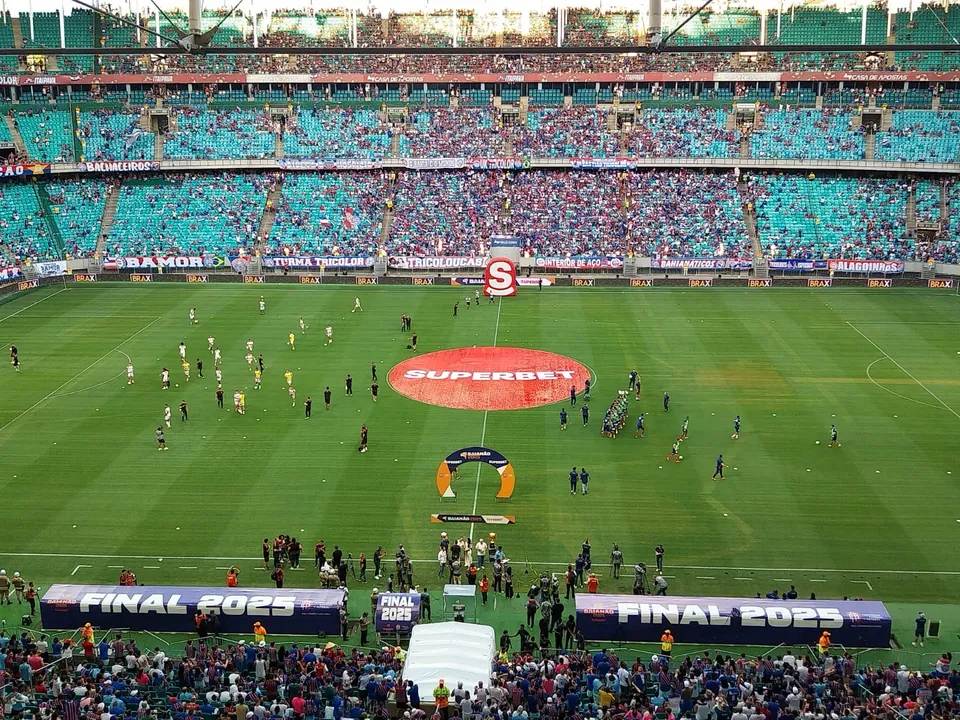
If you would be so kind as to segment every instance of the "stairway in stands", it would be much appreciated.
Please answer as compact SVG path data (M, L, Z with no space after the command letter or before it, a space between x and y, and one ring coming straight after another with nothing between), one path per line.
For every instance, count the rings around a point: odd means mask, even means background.
M3 118L12 137L18 156L25 158L27 157L27 152L22 137L19 132L13 119L10 115L4 114Z
M35 182L31 184L37 194L39 206L42 210L44 215L44 220L47 226L53 242L53 244L59 258L65 258L65 248L62 236L55 220L55 215L46 184L41 182Z
M742 200L742 210L744 222L748 237L750 239L753 256L755 262L763 258L763 252L758 233L756 212L750 197L749 184L742 174L738 181L738 190Z
M254 248L254 255L258 252L263 255L275 220L279 204L282 198L283 181L282 176L278 176L276 181L268 193L259 225L257 230L256 241Z
M119 182L111 185L106 199L101 217L100 226L95 256L102 259L105 256L106 248L106 243L113 225L119 200L121 186Z
M395 173L391 173L387 180L386 195L381 226L381 246L386 247L389 241L391 228L395 213L394 207L396 187L396 178Z

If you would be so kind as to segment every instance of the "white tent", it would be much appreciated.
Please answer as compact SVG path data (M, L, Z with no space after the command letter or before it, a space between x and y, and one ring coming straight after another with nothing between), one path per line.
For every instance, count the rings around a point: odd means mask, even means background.
M493 627L457 622L442 622L414 626L403 670L403 679L413 681L418 685L421 698L427 702L431 701L439 680L443 679L446 685L452 692L461 681L471 692L480 680L488 686L492 676L492 662L496 654L495 633Z

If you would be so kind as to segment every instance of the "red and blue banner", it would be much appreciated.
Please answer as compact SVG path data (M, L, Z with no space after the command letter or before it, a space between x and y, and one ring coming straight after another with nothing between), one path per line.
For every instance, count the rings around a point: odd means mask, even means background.
M657 269L675 269L680 270L685 268L689 270L743 270L752 268L752 261L748 258L724 258L720 257L714 258L692 257L653 257L651 261L651 267Z
M345 592L341 590L323 590L256 588L217 588L162 586L116 586L55 584L43 595L40 605L43 628L63 630L75 629L88 622L99 628L123 627L136 631L171 632L192 632L196 630L194 618L197 611L219 614L221 631L228 633L250 633L254 622L261 622L270 633L316 635L320 632L335 634L340 632L339 611L345 601Z
M862 274L899 274L904 272L905 266L904 261L894 260L852 260L832 259L827 261L827 265L828 269L834 272Z
M801 601L707 597L659 597L578 593L576 599L576 622L586 639L592 641L657 642L665 629L670 628L677 642L704 644L738 644L776 646L781 644L814 645L823 631L830 631L832 644L853 647L889 648L891 634L891 618L883 603L874 601Z
M0 267L0 282L5 282L19 279L21 276L21 269L17 266L8 266L4 267Z
M773 270L793 272L805 272L810 271L823 270L827 268L827 260L823 259L782 259L778 260L768 260L768 269Z
M559 270L618 270L623 268L623 258L611 256L575 256L571 257L553 256L537 256L535 260L536 268Z
M421 599L419 593L380 593L377 597L375 627L377 634L409 634L419 620Z

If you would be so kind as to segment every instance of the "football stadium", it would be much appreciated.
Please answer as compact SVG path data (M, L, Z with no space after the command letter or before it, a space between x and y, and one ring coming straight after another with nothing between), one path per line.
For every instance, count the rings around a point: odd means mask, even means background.
M0 9L0 335L5 361L0 380L0 716L41 720L340 720L345 717L415 720L933 720L959 716L960 563L954 554L960 522L960 224L951 211L960 194L960 5L900 0L508 3L329 3L13 0Z

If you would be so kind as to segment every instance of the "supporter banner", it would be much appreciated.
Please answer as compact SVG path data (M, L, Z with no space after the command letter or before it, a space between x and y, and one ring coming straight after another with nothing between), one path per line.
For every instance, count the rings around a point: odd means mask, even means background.
M21 271L19 267L15 266L8 266L6 267L0 267L0 281L9 281L18 279L21 275Z
M826 269L827 265L827 260L811 260L786 259L782 260L772 260L768 261L768 266L770 270L791 271L796 271L800 272Z
M49 175L51 172L51 163L20 163L22 164L0 165L0 177L19 177L39 175Z
M143 75L124 74L84 75L0 75L0 85L38 86L59 85L91 85L96 84L115 85L138 84L206 84L229 83L241 84L247 82L247 75L243 74L195 74Z
M420 615L420 593L379 593L377 597L375 627L377 634L409 634L417 623Z
M460 256L426 256L422 257L410 256L390 256L387 261L390 268L397 269L422 270L429 269L443 270L448 269L483 269L490 258L482 257Z
M255 621L260 621L270 634L291 634L316 635L320 632L332 635L340 632L339 610L345 600L344 590L316 590L260 588L216 588L161 586L143 587L53 584L44 595L40 604L42 623L45 628L68 630L77 628L88 622L99 628L122 627L136 631L195 632L194 614L199 610L207 614L215 612L220 615L222 633L250 634Z
M465 158L406 158L401 160L401 164L405 167L412 170L430 170L453 169L460 169L465 167L466 163Z
M263 258L263 267L272 268L365 268L374 266L374 258L370 257L348 256L273 256Z
M573 169L631 169L637 166L637 160L632 158L573 158L570 162Z
M383 168L383 162L379 160L356 159L342 158L344 159L324 158L317 159L309 158L281 158L276 160L279 167L287 170L312 169L327 170L366 170Z
M507 170L529 168L530 164L529 158L524 158L514 157L512 158L472 158L467 161L468 166L472 169L477 170Z
M160 161L98 161L96 162L81 162L77 164L76 168L78 172L100 173L103 172L134 172L157 171L162 167Z
M752 261L748 258L694 258L672 257L653 257L651 261L651 267L659 269L717 270L730 269L751 269Z
M871 273L890 274L896 274L903 273L905 268L905 263L901 261L869 260L838 260L832 259L827 261L827 267L834 272L873 274Z
M189 268L205 268L220 267L226 264L226 258L218 256L177 256L169 255L164 256L108 257L104 259L104 269L113 270L151 270L161 268L166 269Z
M558 270L591 270L598 269L605 270L623 268L623 260L618 257L591 257L587 256L567 257L538 257L535 260L536 267L540 268Z
M471 514L431 514L431 522L444 523L450 522L455 523L488 524L495 524L499 525L514 524L516 520L515 516L499 515Z
M932 279L928 281L928 287L932 288L945 289L952 289L954 286L954 279Z
M661 603L655 600L641 601L633 596L578 593L576 599L576 622L588 641L656 642L665 628L671 628L676 642L704 644L795 645L814 645L823 631L830 631L832 644L853 647L889 648L892 619L881 601L788 601L711 597L663 597Z
M61 276L67 273L66 261L51 261L49 262L37 262L32 265L35 274L40 278Z

